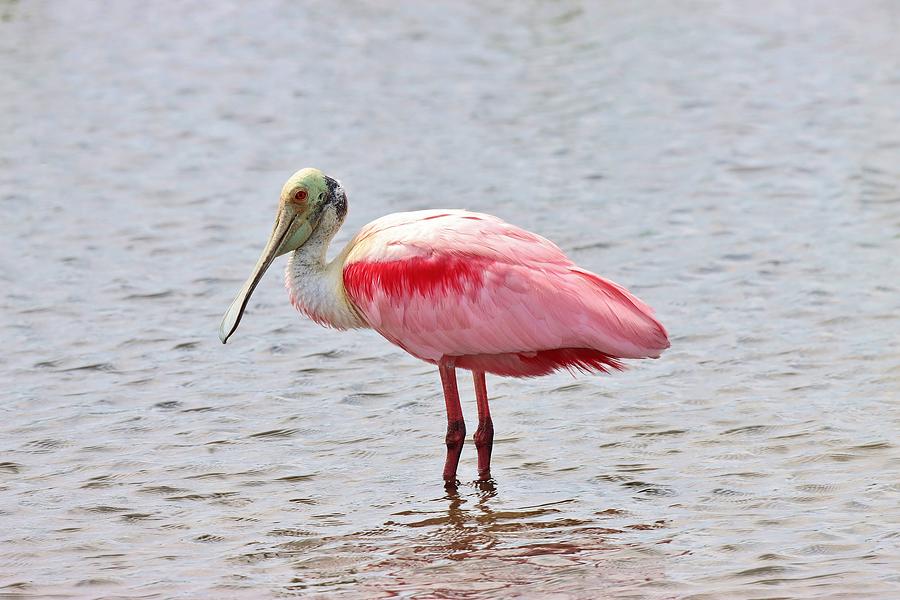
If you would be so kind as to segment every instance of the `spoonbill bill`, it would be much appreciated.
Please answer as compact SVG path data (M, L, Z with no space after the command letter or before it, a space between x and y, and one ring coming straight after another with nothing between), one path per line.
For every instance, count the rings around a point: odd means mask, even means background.
M364 226L332 261L326 262L326 249L347 215L347 195L339 182L316 169L308 168L296 172L283 186L273 231L254 269L223 317L218 336L224 344L237 328L251 295L274 258L292 252L284 275L292 304L316 323L341 330L369 327L413 356L438 366L447 412L446 457L443 480L453 486L466 432L457 386L456 369L472 371L479 423L474 436L480 480L488 480L494 431L488 403L485 373L515 377L534 377L560 370L595 372L624 369L622 359L657 358L669 345L666 330L654 316L652 309L621 286L575 265L553 242L490 215L453 209L424 210L386 215Z

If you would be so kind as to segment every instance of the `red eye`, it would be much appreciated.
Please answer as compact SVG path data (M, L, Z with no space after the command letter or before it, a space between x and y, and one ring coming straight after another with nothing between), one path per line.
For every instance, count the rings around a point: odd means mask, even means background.
M294 198L299 201L303 201L307 199L308 195L307 191L305 190L299 190L294 193Z

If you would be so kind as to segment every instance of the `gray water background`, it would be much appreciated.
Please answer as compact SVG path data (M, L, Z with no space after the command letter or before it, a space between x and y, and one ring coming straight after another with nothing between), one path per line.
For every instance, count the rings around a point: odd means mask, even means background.
M325 597L568 598L900 598L900 233L900 4L893 1L751 2L253 2L20 2L0 1L0 597L193 598ZM269 232L281 183L303 166L316 166L344 181L351 211L337 245L372 218L395 211L443 206L487 211L555 240L578 264L626 285L656 308L672 337L665 357L609 377L488 378L495 423L494 489L475 487L475 448L464 448L458 493L445 493L440 481L445 417L436 372L370 332L336 333L297 318L281 285L282 259L262 283L234 340L223 347L216 338L217 321L253 265ZM463 377L464 409L474 431L472 385Z

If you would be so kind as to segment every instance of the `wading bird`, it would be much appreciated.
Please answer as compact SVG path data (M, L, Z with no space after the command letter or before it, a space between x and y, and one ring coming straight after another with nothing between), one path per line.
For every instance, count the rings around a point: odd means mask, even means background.
M466 432L456 381L456 368L473 372L479 422L474 438L478 456L479 480L489 480L493 432L484 373L516 377L536 377L561 369L601 372L624 368L621 359L657 358L669 345L665 328L654 318L652 309L620 286L578 267L551 241L489 215L459 210L427 210L387 215L364 226L334 259L326 263L326 250L347 214L347 197L339 182L309 167L294 174L283 187L274 228L256 267L224 315L218 334L224 344L236 329L252 293L274 258L293 251L284 276L292 304L315 322L336 329L371 328L418 359L437 365L443 389L448 419L444 480L453 486Z

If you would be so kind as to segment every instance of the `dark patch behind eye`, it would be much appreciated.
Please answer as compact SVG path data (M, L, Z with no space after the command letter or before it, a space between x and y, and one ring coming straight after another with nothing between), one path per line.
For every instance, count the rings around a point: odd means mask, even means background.
M331 177L325 176L326 183L329 191L328 203L334 206L338 217L342 219L346 216L347 210L346 194L337 192L340 187L338 182Z

